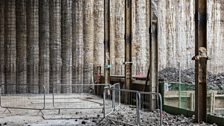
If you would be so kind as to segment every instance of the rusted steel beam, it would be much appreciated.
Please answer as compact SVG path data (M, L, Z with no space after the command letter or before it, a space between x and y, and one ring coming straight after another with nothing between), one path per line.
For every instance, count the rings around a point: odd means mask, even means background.
M206 111L207 105L206 105L207 85L207 81L206 83L207 77L207 59L208 61L207 52L207 33L207 14L206 16L207 8L206 10L207 4L207 0L196 0L195 3L195 12L196 10L195 17L195 57L192 58L195 60L195 80L196 86L195 95L196 93L195 100L195 117L196 115L195 121L199 123L205 121L206 121L207 116L205 115L207 114Z
M125 66L125 87L126 89L130 89L131 84L132 72L132 64L131 53L132 37L131 32L132 34L132 7L131 9L132 5L132 0L125 0L125 64L124 62Z
M105 83L110 83L110 0L104 0L104 49L105 47L104 52L104 71Z
M125 68L125 83L124 87L125 89L129 89L131 88L132 78L132 60L131 56L132 56L131 50L132 44L132 34L131 36L132 32L132 0L125 0L125 64L124 62ZM130 94L129 93L125 93L125 100L124 102L128 104L129 103L131 102Z

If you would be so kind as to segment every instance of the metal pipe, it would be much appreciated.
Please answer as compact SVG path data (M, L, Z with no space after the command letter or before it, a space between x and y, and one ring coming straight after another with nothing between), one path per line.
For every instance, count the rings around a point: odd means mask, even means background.
M104 119L106 116L105 103L106 95L106 88L104 88L103 95L103 113Z
M140 113L141 99L140 101L141 97L141 96L139 92L136 92L136 107L137 121L137 125L140 126L140 122L141 124L140 119Z
M115 90L112 90L112 106L114 112L115 110ZM114 88L116 87L111 87Z

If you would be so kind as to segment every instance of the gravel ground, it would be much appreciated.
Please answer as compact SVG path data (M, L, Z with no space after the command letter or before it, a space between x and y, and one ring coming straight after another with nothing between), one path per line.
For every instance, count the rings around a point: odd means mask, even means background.
M135 115L136 111L134 107L123 105L121 107L117 109L118 110L107 117L109 118L103 120L99 123L102 118L101 114L103 113L99 112L99 115L92 116L91 118L87 118L89 112L90 114L92 110L90 111L84 111L87 113L83 113L81 112L77 113L77 110L68 110L64 111L59 115L55 114L58 112L53 113L52 111L50 115L49 112L44 111L45 114L49 114L49 115L44 116L46 117L44 118L33 111L32 112L33 114L28 115L16 114L16 110L12 111L12 114L2 114L1 113L0 120L0 126L116 126L114 125L121 126L128 126L128 124L131 124L136 125L135 121L136 121ZM217 126L214 124L205 124L207 123L199 124L193 123L193 117L191 118L187 118L182 115L177 116L175 115L171 115L167 113L164 112L162 113L163 117L163 125L166 126ZM159 113L158 111L152 112L145 112L141 111L141 122L142 126L158 126L159 124ZM79 116L81 117L79 118L74 118L74 115ZM0 109L0 112L2 113L4 109ZM108 120L112 120L116 123L115 124L111 122L111 121ZM27 110L22 110L25 111Z
M224 73L214 74L213 74L210 72L208 72L208 89L217 90L221 93L224 93ZM162 80L170 82L178 82L179 80L179 69L173 68L167 68L165 69L164 69L159 72L159 76L160 80ZM181 72L181 82L193 84L195 83L195 73L194 68L189 69L183 70Z

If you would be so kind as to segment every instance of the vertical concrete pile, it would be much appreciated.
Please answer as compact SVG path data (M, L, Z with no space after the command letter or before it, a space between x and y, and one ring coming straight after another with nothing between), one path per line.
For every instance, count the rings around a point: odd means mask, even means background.
M147 43L147 36L149 36L148 31L147 23L148 21L146 20L147 14L147 10L146 6L150 6L148 5L147 4L146 0L136 0L136 1L132 3L135 4L135 9L133 10L135 13L135 24L133 24L135 29L133 35L134 33L135 38L133 42L132 48L134 53L135 53L133 59L134 57L133 62L136 64L132 67L135 67L135 70L133 74L139 76L146 76L146 74L148 67L147 65L149 60L148 61L148 57L149 53L147 49L149 46Z
M49 0L40 0L39 3L39 61L39 79L40 89L40 93L44 93L44 86L46 90L46 93L49 93L49 89L50 69L50 57L49 42L50 38L49 33Z
M125 37L124 39L125 33L125 9L124 11L125 5L125 0L120 0L115 2L115 27L114 25L115 31L115 35L114 39L115 49L115 63L113 67L115 68L115 75L123 75L124 73L124 67L123 62L124 64L125 50Z
M104 65L104 0L94 0L94 31L94 71L97 71L97 67L100 66L102 71L101 73L103 74L104 67L103 63ZM96 77L96 73L94 73L94 77Z
M112 0L108 1L110 2L110 25L109 23L110 27L110 32L109 36L110 40L109 39L110 43L110 51L109 55L110 59L110 64L112 65L112 69L111 67L110 73L111 75L115 75L115 68L114 70L115 62L115 26L114 28L115 24L115 10L116 10L115 6L117 1Z
M72 85L71 87L72 81L72 0L67 0L65 1L61 1L61 11L62 9L61 16L61 26L62 34L61 32L62 39L61 43L62 47L61 53L62 61L62 66L61 73L62 71L61 79L62 89L62 93L71 93L72 91Z
M83 74L84 56L83 58L84 52L83 34L83 0L78 0L80 1L74 1L73 4L73 12L72 16L73 20L72 33L73 31L72 52L72 66L73 64L72 73L72 83L75 84L83 84ZM81 90L79 86L73 86L73 92L80 92Z
M61 92L61 68L62 64L61 53L61 0L50 0L49 10L50 10L50 48L50 92L59 93Z
M17 58L16 51L16 13L15 0L6 0L5 3L5 25L4 23L5 29L5 66L5 92L8 93L16 93L16 56Z
M0 87L1 88L3 89L2 91L4 92L4 85L1 84L5 84L5 51L4 44L5 46L4 42L5 44L4 40L5 36L3 35L5 35L4 28L4 14L5 16L4 12L5 0L1 0L0 3L0 17L3 17L1 18L0 19L0 85L3 85L1 86Z
M83 21L84 25L83 30L83 34L84 52L84 63L83 74L84 78L83 79L83 83L86 84L93 83L93 70L94 56L93 58L94 52L94 19L93 15L94 5L94 0L87 0L89 1L84 0L83 7L83 14L84 18Z
M16 59L17 65L17 80L16 78L17 84L17 88L16 86L17 93L26 93L27 91L27 49L27 24L26 7L26 1L24 0L19 0L21 1L16 1L16 35L17 51L17 55Z
M38 15L39 10L38 5L39 5L38 0L28 0L27 3L27 82L29 86L28 87L28 91L31 93L39 93L39 13Z

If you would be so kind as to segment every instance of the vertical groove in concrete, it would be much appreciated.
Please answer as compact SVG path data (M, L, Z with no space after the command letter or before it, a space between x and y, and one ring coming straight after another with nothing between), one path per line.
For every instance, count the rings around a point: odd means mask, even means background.
M123 65L125 54L125 37L124 39L125 33L125 9L124 11L125 5L125 0L118 0L120 1L116 1L115 6L115 37L114 43L115 43L115 74L118 75L123 75L124 73L124 71L122 71L122 66L125 66Z
M84 0L83 9L84 10L83 15L84 16L83 23L84 23L83 32L84 50L84 75L83 80L84 84L88 84L93 83L92 80L93 75L93 71L94 53L94 21L93 16L94 0Z
M50 0L50 68L50 91L56 93L60 93L61 91L61 67L62 63L61 54L61 0Z
M17 93L26 93L27 91L27 55L26 49L27 47L27 33L26 10L26 0L22 0L18 1L18 0L16 2L16 34L17 52L17 61L16 59L17 65L17 88Z
M72 81L72 26L72 0L65 0L67 1L62 1L61 5L62 11L61 13L62 17L62 25L61 23L62 29L62 49L61 55L62 59L62 76L61 80L62 86L62 92L65 93L71 93L72 91L72 85L71 87Z
M15 0L9 0L5 1L5 85L6 83L5 92L8 93L16 93L16 17L15 4Z
M83 82L83 73L84 57L84 53L83 32L83 0L78 0L80 1L74 1L73 6L73 39L72 48L73 46L72 54L73 58L72 62L73 66L73 84L82 84ZM73 92L80 92L80 86L73 86Z
M5 0L1 0L0 3L0 18L1 16L0 21L0 84L5 84L5 55L4 57L5 53L4 50L5 52L4 43L5 43L4 40L4 34L5 36L4 27L4 16ZM1 88L3 89L2 92L4 92L4 86L5 85L1 86L0 87Z
M40 0L39 3L39 46L40 50L39 58L39 80L40 88L39 86L40 92L41 93L45 92L44 91L43 85L45 87L46 91L46 93L49 93L49 81L50 77L49 76L50 72L50 68L49 63L50 63L49 41L49 0Z
M39 93L39 19L38 14L39 10L38 5L38 0L27 0L27 55L27 77L28 89L30 93Z
M146 19L145 17L146 25L145 31L146 33L146 63L147 61L146 66L146 70L145 68L146 75L148 70L149 69L150 63L150 51L149 53L150 45L150 35L149 31L150 27L150 23L149 19L150 21L150 16L151 10L149 6L149 5L151 1L146 0L145 4L146 8L145 6L146 12ZM158 7L158 3L157 1L157 5Z
M94 71L96 70L97 66L101 66L102 73L103 75L104 61L104 0L94 0L94 69L95 69ZM94 72L94 77L96 75Z
M136 49L135 48L137 43L136 42L136 35L135 34L136 28L135 23L136 25L136 7L135 2L137 1L133 1L132 8L132 63L133 61L132 68L132 75L135 76L136 74Z
M115 65L115 41L114 43L115 39L115 26L114 28L115 22L115 9L116 11L115 6L116 1L114 0L110 0L110 6L111 4L110 9L110 35L109 33L110 37L109 36L110 40L110 63L112 66L112 68L110 70L110 75L115 75L115 67L114 69Z

